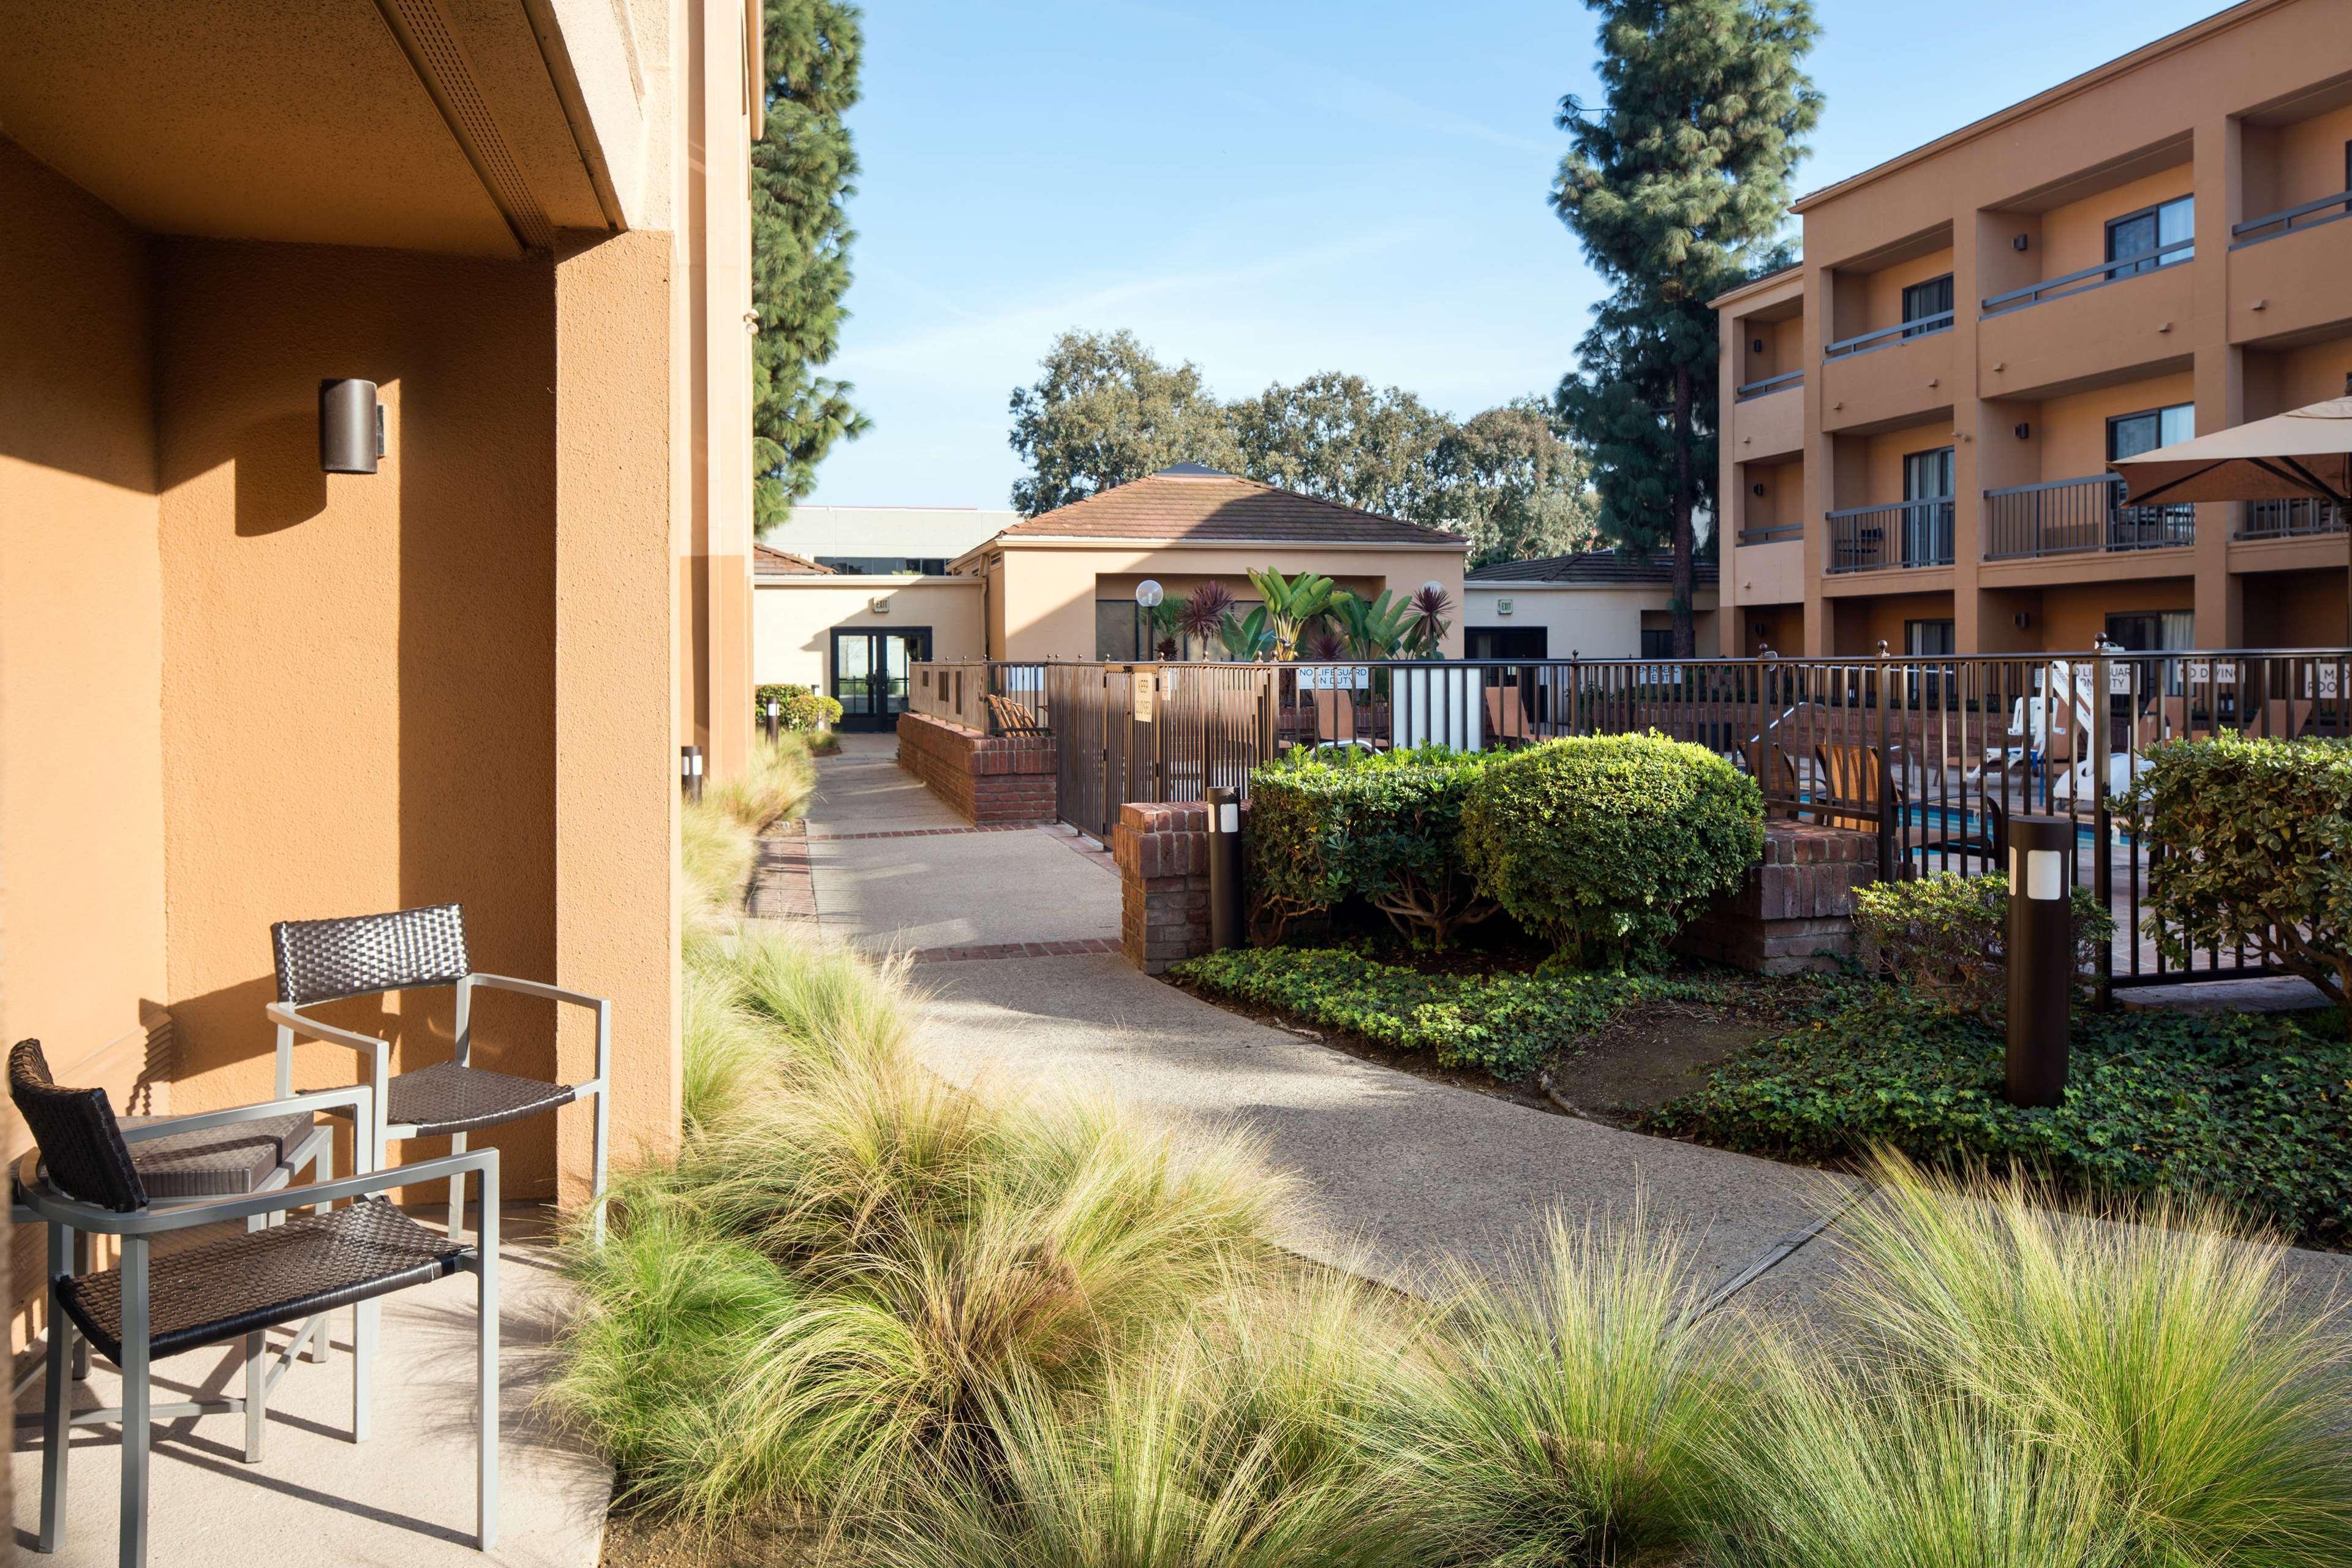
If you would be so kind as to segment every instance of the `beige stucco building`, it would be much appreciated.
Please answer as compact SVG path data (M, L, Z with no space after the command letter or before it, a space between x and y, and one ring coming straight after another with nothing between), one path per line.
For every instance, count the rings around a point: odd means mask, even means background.
M1465 576L1463 620L1465 655L1473 659L1622 658L1671 657L1673 616L1672 560L1664 552L1643 555L1597 551L1530 560L1496 563L1471 570ZM1696 647L1706 656L1716 647L1717 562L1703 557L1696 561L1693 603Z
M2352 372L2352 29L2343 0L2251 0L1800 201L1804 262L1721 297L1722 652L1839 655L2080 649L2101 634L2129 647L2343 646L2348 637L2346 520L2309 502L2116 508L2109 460L2343 394Z
M663 1147L677 1130L678 748L698 744L721 774L745 757L750 724L749 152L760 103L757 0L79 0L72 5L0 4L0 1042L36 1035L66 1080L104 1083L122 1104L201 1110L269 1095L270 921L463 901L479 968L550 979L614 998L614 1147ZM484 1020L484 1063L572 1082L587 1076L593 1040L527 1003ZM561 1149L546 1118L499 1131L509 1194L581 1190L588 1163L585 1118L565 1118ZM321 471L321 378L376 382L386 423L375 473ZM403 1003L387 1023L426 1061L448 1049L446 994ZM304 1045L298 1084L351 1081L347 1052Z

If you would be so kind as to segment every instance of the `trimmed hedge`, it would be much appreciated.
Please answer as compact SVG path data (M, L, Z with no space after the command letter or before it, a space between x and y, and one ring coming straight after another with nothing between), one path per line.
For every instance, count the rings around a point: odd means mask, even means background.
M1926 1006L1904 987L1874 987L1715 1069L1707 1087L1661 1108L1644 1120L1647 1130L1731 1148L1813 1162L1859 1157L1882 1143L1929 1163L2036 1169L2080 1190L2212 1195L2306 1240L2342 1246L2352 1217L2352 1047L2291 1015L2190 1014L2166 1009L2074 1016L2071 1088L2058 1108L2021 1110L2002 1099L2004 1037L1998 1025Z
M1462 841L1467 866L1480 890L1581 965L1655 969L1664 962L1667 943L1706 899L1735 889L1763 852L1763 807L1758 784L1706 748L1653 733L1560 739L1496 758L1485 768L1463 814Z
M803 685L787 683L758 685L754 696L754 721L763 721L768 704L772 700L782 705L782 723L786 730L805 731L836 723L843 715L839 701Z
M2153 748L2127 802L2137 827L2164 851L2151 861L2147 902L2158 944L2169 961L2186 965L2192 951L2246 945L2282 968L2308 979L2343 1010L2352 1029L2352 741L2251 739L2225 731L2209 740L2171 742Z
M1635 1002L1708 1000L1716 994L1706 984L1606 973L1438 974L1378 963L1351 949L1224 949L1177 964L1171 974L1211 994L1265 1006L1307 1023L1339 1030L1392 1049L1427 1053L1446 1068L1477 1068L1506 1082L1522 1079L1556 1054L1570 1049Z
M1480 895L1465 868L1459 841L1463 807L1488 758L1433 747L1382 752L1296 751L1253 774L1249 836L1250 885L1265 927L1278 934L1290 919L1324 910L1360 897L1388 916L1401 932L1443 948L1461 927L1492 916L1496 905Z
M1866 884L1855 889L1853 921L1858 958L1867 972L1906 983L1956 1010L2005 1018L2007 976L2005 950L2008 886L2005 873L1991 873L1970 879L1946 872L1910 880ZM2070 893L2077 980L2086 986L2096 978L2100 955L2112 941L2115 921L2094 890L2078 885Z

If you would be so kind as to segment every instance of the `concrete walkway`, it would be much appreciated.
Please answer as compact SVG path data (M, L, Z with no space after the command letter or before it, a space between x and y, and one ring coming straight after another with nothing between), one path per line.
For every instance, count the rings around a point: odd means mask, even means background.
M1352 1261L1401 1288L1425 1288L1450 1260L1493 1268L1527 1239L1547 1205L1576 1214L1628 1212L1633 1205L1689 1237L1710 1277L1728 1281L1786 1235L1819 1221L1851 1188L1844 1179L1620 1131L1374 1066L1292 1032L1251 1022L1137 972L1114 953L922 962L914 973L931 1001L919 1039L926 1059L960 1084L997 1079L1110 1092L1129 1104L1202 1122L1244 1125L1263 1139L1272 1161L1298 1175L1306 1201L1285 1219L1286 1241L1312 1258ZM840 756L824 760L807 827L821 930L863 945L935 949L953 943L994 945L1118 933L1118 883L1099 857L1079 854L1061 830L927 832L962 825L894 764L887 738L849 737Z
M365 1444L351 1443L351 1310L330 1315L332 1357L324 1366L300 1360L286 1371L270 1406L261 1462L243 1463L244 1415L213 1415L156 1425L151 1458L150 1562L171 1568L242 1568L270 1562L377 1565L508 1564L543 1568L594 1568L612 1485L609 1468L554 1434L534 1405L549 1374L549 1350L567 1291L544 1245L545 1210L520 1204L503 1211L500 1545L486 1557L474 1550L475 1281L464 1274L385 1298L375 1374L373 1431ZM51 1558L33 1555L40 1502L42 1385L37 1378L18 1404L10 1475L16 1544L25 1562L94 1567L117 1562L120 1442L116 1426L77 1426L70 1449L65 1548ZM242 1392L242 1355L216 1347L158 1362L152 1385L158 1403ZM120 1376L96 1357L89 1379L76 1389L79 1408L119 1404ZM438 1226L440 1211L425 1207L417 1217Z

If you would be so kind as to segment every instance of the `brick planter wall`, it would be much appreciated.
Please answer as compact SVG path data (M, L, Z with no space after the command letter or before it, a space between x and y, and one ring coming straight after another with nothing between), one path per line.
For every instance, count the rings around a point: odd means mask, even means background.
M1056 818L1056 742L1049 736L992 736L927 715L903 711L898 718L898 763L973 826L1003 826L1050 823Z
M1208 806L1202 802L1124 805L1113 836L1114 858L1122 881L1122 947L1128 960L1147 973L1159 974L1177 962L1209 951Z
M1685 930L1674 945L1686 954L1769 975L1832 969L1853 951L1853 889L1877 879L1877 843L1872 832L1776 820L1767 824L1763 861L1749 872L1740 890L1717 900Z

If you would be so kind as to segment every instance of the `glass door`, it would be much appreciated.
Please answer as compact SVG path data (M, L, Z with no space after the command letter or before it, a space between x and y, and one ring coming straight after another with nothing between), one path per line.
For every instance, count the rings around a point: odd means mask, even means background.
M895 727L897 715L907 709L912 663L929 658L930 631L928 627L876 631L836 629L832 632L831 694L843 707L841 727L847 730L887 730Z
M1903 564L1906 566L1949 564L1953 559L1954 448L1948 447L1906 455L1904 459L1905 516Z

